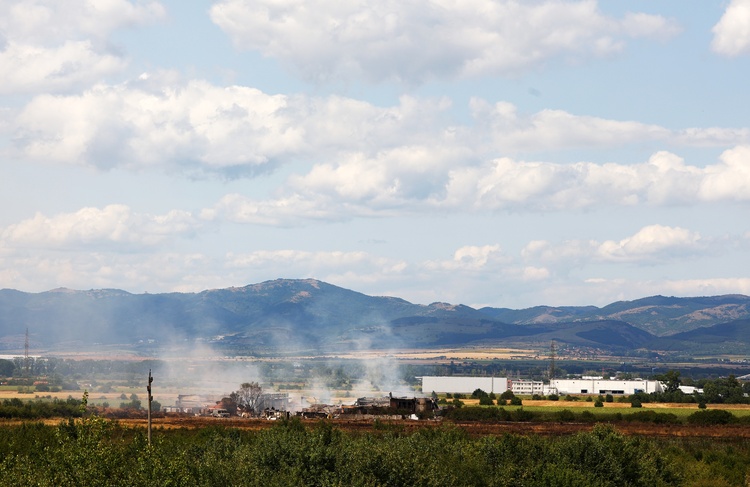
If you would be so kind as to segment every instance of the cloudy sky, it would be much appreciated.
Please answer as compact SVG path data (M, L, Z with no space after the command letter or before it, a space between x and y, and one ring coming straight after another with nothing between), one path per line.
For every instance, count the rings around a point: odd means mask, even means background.
M279 278L315 278L372 295L394 295L423 305L434 301L519 308L535 305L599 305L656 294L686 296L750 292L750 0L683 2L679 1L381 0L221 0L201 2L134 0L0 0L0 287L39 292L55 288L117 288L136 293L202 290L244 285Z

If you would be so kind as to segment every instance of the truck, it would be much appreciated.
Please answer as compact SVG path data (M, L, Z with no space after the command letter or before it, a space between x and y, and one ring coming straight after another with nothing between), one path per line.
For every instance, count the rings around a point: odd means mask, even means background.
M212 414L213 418L214 417L226 418L230 416L229 412L225 409L215 409Z

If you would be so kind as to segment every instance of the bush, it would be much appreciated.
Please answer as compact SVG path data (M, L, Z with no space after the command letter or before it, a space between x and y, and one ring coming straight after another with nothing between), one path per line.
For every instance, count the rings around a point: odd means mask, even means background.
M522 406L522 402L521 398L517 397L514 397L510 399L510 405L515 406Z
M520 408L512 412L512 416L513 420L521 422L527 421L531 421L536 416L530 411L522 409L524 408Z
M455 421L510 421L512 417L510 412L502 408L483 408L470 406L458 409L453 409L447 412L446 417Z
M700 425L709 425L728 424L736 422L737 418L729 411L718 409L713 409L709 410L707 409L695 412L687 417L687 421L689 424Z
M488 395L484 395L479 397L479 405L493 405L493 401Z
M605 402L612 403L614 399L612 394L606 394L605 398Z
M631 402L631 408L640 408L642 407L642 403L637 399L633 399Z
M513 399L515 396L512 390L507 390L500 394L500 398L508 400Z
M571 422L575 420L575 414L571 411L567 409L562 410L556 413L555 414L556 419L562 422Z
M597 399L594 404L594 407L600 408L598 407L603 407L604 405L603 401L602 401L599 399Z
M483 397L488 396L488 394L480 388L476 388L471 395L471 397L476 399L480 399Z
M542 396L538 394L533 394L532 396L532 400L544 400L544 396Z
M706 409L707 407L705 402L702 401L698 403L698 409Z
M557 401L559 400L559 396L556 394L551 394L547 396L547 400L552 401Z

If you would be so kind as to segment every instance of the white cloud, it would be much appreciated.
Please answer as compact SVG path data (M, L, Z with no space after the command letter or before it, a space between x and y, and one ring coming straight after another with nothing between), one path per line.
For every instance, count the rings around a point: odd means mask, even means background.
M292 66L306 78L317 80L363 78L373 81L393 80L416 83L432 78L514 74L528 70L554 58L577 59L608 55L620 51L628 37L668 38L680 31L674 21L658 16L639 13L629 14L622 19L607 17L600 12L596 1L537 1L533 2L477 0L458 2L448 0L407 2L392 0L374 3L361 0L339 3L321 0L261 1L223 0L211 6L211 19L224 30L238 48L260 51L264 56L275 57Z
M471 99L471 108L478 125L487 132L496 147L505 151L514 150L527 150L536 144L546 147L561 149L584 147L613 147L635 142L668 139L671 135L669 130L659 126L629 121L610 120L597 117L575 115L561 110L543 110L530 116L519 117L514 106L506 102L502 102L492 105L480 99Z
M163 215L136 214L126 205L109 205L103 208L84 208L74 213L64 213L49 217L38 213L32 218L7 227L0 232L0 241L7 247L34 248L77 248L106 247L119 246L125 249L158 245L177 236L190 236L197 228L197 222L188 212L172 211Z
M698 194L703 201L718 201L722 200L735 201L748 201L750 197L750 146L739 146L733 149L725 151L721 156L721 164L713 165L706 168Z
M4 79L0 87L0 94L25 93L43 91L62 91L74 86L94 82L109 74L119 71L125 67L126 63L120 56L105 52L97 52L89 40L82 41L67 41L60 45L48 48L14 43L8 43L0 53L0 78Z
M637 261L674 258L679 254L696 251L702 247L701 237L699 233L690 231L684 228L659 225L651 225L642 228L634 235L618 241L605 241L598 246L597 257L606 261Z
M521 257L528 262L540 262L548 264L563 264L567 267L581 267L593 262L622 262L645 263L665 262L683 258L687 255L695 256L708 251L712 244L721 245L721 242L714 242L710 239L703 238L700 233L677 227L655 224L643 227L634 234L619 240L596 241L592 239L586 240L569 240L557 244L545 241L533 241L528 243L521 252Z
M162 18L165 14L164 8L157 2L131 2L124 0L70 0L65 2L36 0L0 1L0 37L4 42L0 50L0 94L27 93L46 91L64 91L89 84L121 70L127 65L124 57L111 46L108 39L110 34L117 29L134 26Z
M479 165L502 154L584 148L612 148L633 144L662 141L686 145L730 145L750 142L750 129L690 129L675 133L660 126L577 115L558 110L545 110L526 116L519 115L515 106L507 103L490 104L475 98L470 103L474 121L468 125L456 124L449 116L450 102L445 99L421 99L404 95L396 105L383 107L341 96L270 95L256 89L242 86L219 87L199 79L182 83L174 73L163 72L116 85L99 84L79 95L42 95L35 97L5 125L12 136L17 158L40 162L94 166L105 169L119 166L134 169L152 167L191 174L218 172L230 177L244 177L274 170L277 166L291 161L317 165L307 174L292 177L288 183L300 194L333 192L354 199L368 198L384 207L400 200L441 199L435 191L444 192L449 175L447 169L455 169L450 177L461 178L463 169L476 170ZM576 173L575 169L537 163L537 171ZM500 158L497 165L512 159Z
M471 272L488 270L509 262L508 256L507 258L499 245L495 244L494 245L474 246L464 246L456 250L451 260L428 261L423 264L423 267L428 270L455 271L467 271Z
M317 165L305 176L293 176L277 198L256 200L237 194L227 195L212 208L204 210L203 218L275 225L293 225L307 219L338 220L360 217L452 211L486 212L507 210L528 212L576 210L606 206L631 206L692 205L702 202L742 202L750 200L750 173L747 162L750 158L750 147L741 146L723 153L720 163L703 167L686 165L682 159L668 152L656 152L647 162L633 165L584 163L566 164L518 161L504 157L478 166L456 166L446 163L461 158L453 158L439 147L413 151L410 155L387 153L375 158L355 157L338 165ZM422 162L411 164L411 154Z
M711 46L715 53L731 57L750 53L750 0L732 0L728 5L724 13L718 23L712 29L714 36Z
M284 112L287 101L285 96L270 96L254 89L239 87L217 88L204 82L194 81L184 86L169 86L153 91L146 77L139 82L115 86L99 85L79 96L38 96L27 105L18 117L15 141L23 155L31 160L96 166L106 168L118 165L134 168L158 165L192 168L203 166L209 169L230 171L239 167L252 168L270 164L278 157L289 157L302 148L301 129L292 124Z

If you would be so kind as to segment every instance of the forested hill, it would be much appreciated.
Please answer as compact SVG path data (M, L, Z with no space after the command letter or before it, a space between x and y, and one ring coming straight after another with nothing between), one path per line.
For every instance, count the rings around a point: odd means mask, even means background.
M615 320L623 321L656 335L669 335L750 317L750 297L742 295L724 295L722 296L694 297L681 298L677 297L653 296L631 301L619 301L601 308L593 306L574 307L564 306L541 306L518 310L503 308L482 308L480 311L500 321L517 324L559 323L572 321Z
M650 297L628 302L619 302L603 307L558 307L542 306L521 310L490 308L479 309L446 303L414 304L396 297L374 297L312 279L296 280L279 279L252 285L192 293L138 294L109 289L82 291L59 289L41 293L26 293L8 289L0 291L0 348L22 350L27 327L33 349L78 348L117 344L132 347L156 347L199 342L228 347L234 351L279 350L356 350L387 347L427 347L474 344L543 343L553 339L574 345L621 350L675 347L687 340L683 335L672 337L666 335L702 329L701 339L716 345L731 340L732 347L745 342L747 333L725 331L747 327L749 297L741 295L689 298ZM707 341L705 334L717 337Z

